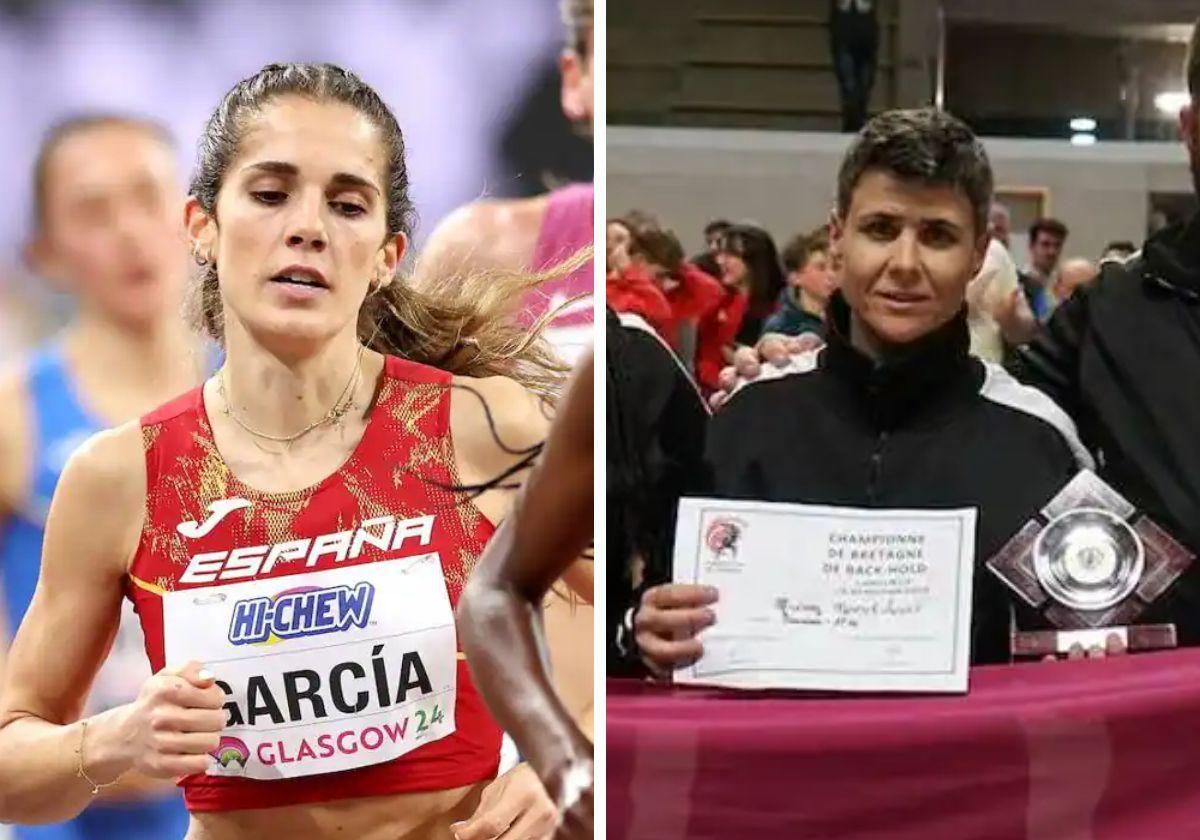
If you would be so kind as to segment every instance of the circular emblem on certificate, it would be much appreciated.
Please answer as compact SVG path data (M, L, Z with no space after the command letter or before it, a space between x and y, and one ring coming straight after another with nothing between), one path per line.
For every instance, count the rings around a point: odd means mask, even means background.
M1038 535L1033 548L1034 569L1040 582L1050 596L1064 605L1080 610L1106 609L1122 601L1134 591L1144 572L1145 558L1142 542L1125 520L1109 511L1097 508L1079 508L1062 514L1051 521Z

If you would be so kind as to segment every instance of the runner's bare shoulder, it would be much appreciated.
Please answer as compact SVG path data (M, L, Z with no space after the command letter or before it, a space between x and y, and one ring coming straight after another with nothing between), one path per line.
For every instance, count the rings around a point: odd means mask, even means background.
M98 548L106 557L127 565L137 548L144 520L147 486L142 429L136 420L95 434L74 452L68 460L52 501L47 526L47 545L58 544L51 537L51 532L79 534L83 541L78 545L93 554Z
M506 377L497 376L482 378L455 377L451 401L451 415L450 422L456 465L461 481L468 486L474 486L495 480L516 465L528 460L547 436L552 416L551 408L539 397L514 380ZM525 475L513 475L506 485L523 480ZM494 522L502 513L493 518L490 510L483 511Z
M531 198L502 200L482 199L460 207L442 221L427 241L414 274L414 284L423 289L435 288L450 279L467 275L473 271L529 271L547 202L545 195Z

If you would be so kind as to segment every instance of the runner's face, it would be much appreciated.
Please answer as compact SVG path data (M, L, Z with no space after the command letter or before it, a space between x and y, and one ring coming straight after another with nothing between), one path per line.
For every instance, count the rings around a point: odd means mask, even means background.
M178 223L178 208L183 196L172 150L162 141L138 126L114 124L84 129L65 138L47 161L44 192L42 229L30 252L35 268L78 295L85 305L134 329L148 326L179 305L186 269L183 232Z
M986 250L987 234L975 236L972 209L966 194L949 186L932 186L899 179L886 172L873 169L863 174L854 188L844 220L835 215L831 225L831 255L839 269L840 286L848 304L873 341L887 345L901 345L919 339L951 320L962 307L967 284L978 272Z
M213 246L227 322L235 318L258 339L305 353L356 326L358 312L371 285L389 281L405 246L404 236L387 236L386 152L374 123L348 105L286 95L264 108L246 134L224 178L218 198L215 229L195 222L192 234Z
M560 70L562 79L561 100L564 113L571 122L587 126L589 133L593 126L594 110L594 91L592 65L593 30L589 28L585 40L584 54L580 55L575 49L564 50L560 60Z

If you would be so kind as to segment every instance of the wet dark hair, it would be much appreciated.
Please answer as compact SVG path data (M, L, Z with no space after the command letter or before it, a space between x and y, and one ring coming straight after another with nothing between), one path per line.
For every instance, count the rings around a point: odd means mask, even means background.
M773 305L785 283L785 279L776 246L770 234L762 228L748 223L740 223L731 226L723 235L718 251L738 255L746 264L749 274L750 307L760 310Z
M504 375L547 397L561 386L566 370L540 338L543 326L557 313L549 313L531 328L518 322L514 310L526 292L546 280L567 274L591 258L588 248L542 273L478 272L428 291L419 291L398 279L368 295L359 313L358 337L370 348L466 376ZM231 88L208 121L198 147L198 164L189 189L205 212L217 221L217 198L227 172L255 118L282 96L301 96L317 102L345 103L375 125L385 152L384 179L387 235L411 234L417 218L410 195L403 134L393 114L375 91L352 72L328 63L271 64ZM216 341L223 341L223 316L216 265L202 267L195 319Z
M902 179L929 185L942 185L961 190L970 201L977 236L987 230L987 218L993 190L993 175L987 155L982 144L966 124L949 113L931 108L886 111L874 117L864 125L844 157L838 174L837 191L837 212L843 218L847 215L853 191L863 174L870 170L881 170Z
M49 168L54 154L64 142L75 136L97 128L116 127L126 127L141 131L171 149L175 149L175 140L165 126L151 119L133 115L103 112L72 115L53 124L43 135L33 167L32 186L32 201L33 217L38 227L42 227L45 221Z
M1066 225L1057 219L1046 217L1036 219L1029 229L1029 241L1030 245L1034 244L1040 234L1045 233L1050 235L1060 240L1065 240L1069 233Z

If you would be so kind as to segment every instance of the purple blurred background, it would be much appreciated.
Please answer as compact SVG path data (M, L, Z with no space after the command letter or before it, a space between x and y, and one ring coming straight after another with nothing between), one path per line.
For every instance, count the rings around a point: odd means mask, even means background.
M591 144L575 136L559 110L557 60L564 38L556 0L151 0L127 2L0 0L0 192L6 199L0 203L0 360L25 339L16 334L29 326L39 333L61 320L68 303L48 293L20 267L20 249L28 224L31 167L41 135L52 122L79 111L114 110L158 118L170 128L179 143L181 172L190 174L195 143L205 120L227 88L271 61L331 61L351 69L375 87L396 113L407 138L414 196L420 219L416 237L417 248L445 213L474 197L528 195L543 191L549 182L591 179ZM50 314L43 325L24 307Z

